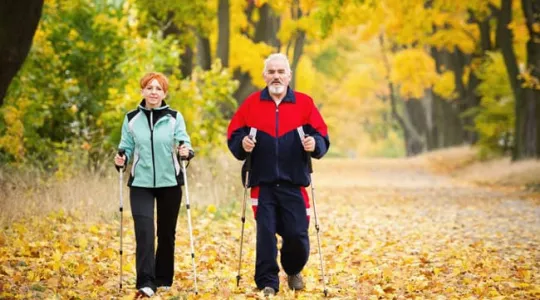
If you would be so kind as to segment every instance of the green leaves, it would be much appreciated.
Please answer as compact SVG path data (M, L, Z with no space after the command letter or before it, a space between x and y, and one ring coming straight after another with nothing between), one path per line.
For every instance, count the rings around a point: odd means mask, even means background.
M512 93L503 58L501 53L489 52L489 58L484 61L477 73L482 82L478 87L479 94L482 95L480 107L475 118L476 123L475 128L479 133L480 138L479 142L482 158L493 154L501 154L510 147L512 142L509 138L513 135L514 129L515 116L513 108L515 100Z
M171 96L171 105L178 108L182 113L185 119L188 131L192 140L196 152L201 155L215 154L219 152L226 151L226 140L223 135L227 129L228 121L236 109L237 104L235 100L232 96L237 87L238 83L232 80L232 75L225 69L223 69L219 61L214 63L209 71L204 71L197 67L191 77L181 81L176 92Z
M217 62L209 72L196 71L191 78L180 80L180 56L184 50L179 40L172 37L165 39L156 29L142 33L140 21L152 6L160 4L151 2L142 10L130 1L120 2L80 0L75 1L60 1L45 2L43 17L35 36L33 47L21 71L13 82L0 115L0 149L5 153L4 160L21 164L30 162L54 171L58 177L67 177L79 167L87 167L93 170L101 168L119 141L121 123L125 113L136 108L141 99L139 80L147 71L159 71L167 74L170 81L169 96L166 101L187 116L188 130L194 134L195 144L201 154L209 152L213 145L224 145L225 118L230 117L235 106L231 96L235 90L237 83L231 80L231 76ZM202 6L193 4L188 7L182 6L182 11L189 15L200 10Z

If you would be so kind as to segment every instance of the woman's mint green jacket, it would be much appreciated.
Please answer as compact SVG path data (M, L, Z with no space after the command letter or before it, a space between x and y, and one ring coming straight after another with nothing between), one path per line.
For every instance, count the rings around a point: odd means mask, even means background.
M190 150L190 159L194 154L183 117L180 112L173 110L163 101L162 106L158 108L146 109L144 98L137 108L127 113L124 119L122 127L122 134L119 149L124 149L127 156L126 166L128 162L132 163L128 186L152 188L169 187L183 184L183 175L177 155L177 147L182 141Z

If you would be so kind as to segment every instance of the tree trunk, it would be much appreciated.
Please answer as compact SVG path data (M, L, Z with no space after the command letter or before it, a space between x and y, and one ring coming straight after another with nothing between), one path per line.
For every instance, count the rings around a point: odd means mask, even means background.
M199 33L197 33L197 64L204 70L210 70L211 68L211 53L210 42L208 38L209 37L204 36Z
M405 118L407 118L411 124L415 129L419 136L424 136L427 130L426 114L423 106L420 99L411 98L403 103L404 105L404 116L409 116Z
M255 33L253 39L254 42L264 42L276 48L280 47L280 42L277 37L277 32L279 31L280 23L280 18L272 9L268 3L264 3L259 9L259 14L260 18L255 27Z
M527 54L527 62L526 69L536 82L536 87L529 85L525 85L523 92L524 101L528 102L528 126L527 130L532 138L528 143L526 147L532 151L531 156L538 158L540 158L540 86L540 33L538 30L534 30L534 24L540 24L540 0L522 0L522 7L525 18L529 36L526 46Z
M490 21L490 17L487 18L481 21L477 21L480 33L480 38L481 48L484 52L492 49L491 36Z
M305 42L306 35L305 31L301 30L303 31L298 31L296 34L294 51L293 52L293 58L291 64L292 77L291 80L290 85L292 89L295 89L296 85L296 78L297 80L296 72L300 59L303 53L303 49Z
M459 115L460 114L460 110L459 106L454 103L449 102L445 100L442 100L443 108L445 114L446 114L444 131L447 138L444 147L451 147L463 145L465 136L462 121Z
M409 99L403 102L403 117L406 128L409 134L409 138L407 142L407 155L412 156L417 155L425 151L426 147L426 140L425 135L427 130L426 129L427 126L426 121L425 111L423 106L420 100L416 99Z
M43 0L4 0L0 2L0 105L1 107L8 88L11 82L21 67L28 54L31 47L33 38L42 14Z
M233 96L239 104L243 102L244 99L254 92L257 91L257 87L252 84L251 76L246 72L240 72L239 70L235 70L234 73L234 78L239 81L239 85L237 89L234 93Z
M408 157L417 155L424 151L424 143L420 135L413 124L413 123L407 109L403 109L403 115L399 114L397 106L400 99L395 95L393 83L389 80L388 86L390 97L391 108L392 116L398 123L402 129L404 133L404 139L406 154ZM405 102L411 102L415 100L410 100Z
M391 69L384 44L384 36L379 34L379 42L382 59L386 72L386 77L388 88L388 92L390 96L391 113L393 118L395 119L403 131L405 148L407 156L414 156L424 151L425 143L413 124L409 115L408 114L407 109L403 109L404 113L402 117L398 111L398 98L394 92L394 87L392 82L387 75L391 73Z
M480 96L477 95L476 90L480 81L474 72L470 72L467 85L463 82L464 69L466 65L470 65L474 57L480 57L484 55L485 51L483 50L478 50L474 55L467 55L456 48L452 54L453 59L450 68L454 73L456 86L459 93L458 102L458 114L462 114L467 112L476 107L480 104ZM457 118L460 122L460 130L463 134L462 141L469 144L473 144L477 141L478 136L475 130L475 123L473 114Z
M180 56L180 64L179 68L182 74L182 76L186 77L190 76L193 70L193 66L194 52L190 45L184 45L184 52ZM163 29L163 37L165 38L171 35L175 35L180 36L185 33L172 21L173 14L169 12L169 20L167 23L170 25Z
M245 11L248 18L248 23L255 25L255 32L252 38L250 37L255 43L264 42L269 45L279 48L280 44L277 38L277 34L280 24L280 17L275 14L267 2L259 8L259 19L257 23L253 23L251 16L255 8L253 2L250 2ZM239 80L239 86L233 95L237 102L239 103L243 102L246 97L258 89L252 84L251 76L247 73L241 72L237 70L234 73L234 79ZM249 36L247 32L245 34Z
M512 155L513 160L521 159L534 156L536 149L530 147L530 140L536 140L536 132L531 131L532 127L529 123L535 121L530 119L531 115L528 111L532 108L523 96L523 92L519 78L519 70L516 56L513 47L513 34L509 26L512 21L512 0L502 0L500 10L498 10L498 20L496 36L496 44L501 49L514 96L515 100L515 142Z
M292 89L295 89L296 85L296 71L301 57L303 53L304 43L305 45L306 32L303 30L297 30L294 36L294 45L293 56L291 64L292 76L290 84L289 84ZM291 12L294 20L300 19L303 15L300 5L299 0L295 0L291 5Z
M438 148L437 145L437 140L435 128L434 115L434 95L432 89L426 89L424 93L424 97L420 101L423 107L425 114L425 118L426 130L424 135L426 142L426 150L430 151Z
M465 104L467 91L462 81L464 58L458 57L456 53L450 53L444 50L440 51L432 47L431 54L435 61L437 72L441 73L444 68L452 70L456 78L455 84L458 91L458 100L452 101L442 98L435 94L433 95L434 111L434 121L437 138L436 147L442 148L460 145L465 141L465 134L463 128L463 123L459 116L467 107Z
M216 55L221 61L223 67L228 67L229 63L230 37L230 9L229 0L218 0L218 39Z
M185 46L184 47L185 51L180 56L181 65L180 68L182 75L185 77L191 76L193 69L194 52L192 47L188 45L187 45Z

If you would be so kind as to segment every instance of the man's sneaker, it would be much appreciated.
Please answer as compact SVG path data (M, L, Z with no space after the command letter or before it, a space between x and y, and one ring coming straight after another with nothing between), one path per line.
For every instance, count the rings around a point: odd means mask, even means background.
M136 298L148 298L152 297L155 293L153 289L149 287L144 287L139 289L136 295Z
M288 275L288 284L290 289L293 290L300 290L304 289L304 284L303 279L300 273L299 273L295 275Z
M271 287L265 287L263 290L263 292L266 297L270 296L274 296L275 294L275 290Z

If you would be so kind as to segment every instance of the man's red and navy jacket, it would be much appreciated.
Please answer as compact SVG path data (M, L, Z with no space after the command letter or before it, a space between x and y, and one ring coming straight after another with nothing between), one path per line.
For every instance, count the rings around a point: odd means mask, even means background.
M308 154L304 150L297 128L301 126L305 134L314 137L316 142L315 150L310 154L314 158L320 158L326 154L330 144L326 125L313 101L308 95L293 91L289 87L287 93L277 107L269 93L268 88L250 95L241 105L233 117L228 128L228 146L233 155L240 160L246 160L247 154L242 146L242 139L249 134L251 128L257 129L255 147L252 152L248 186L252 187L262 184L269 184L282 182L302 186L308 186L310 182L308 166ZM246 162L242 169L242 182L245 183Z

